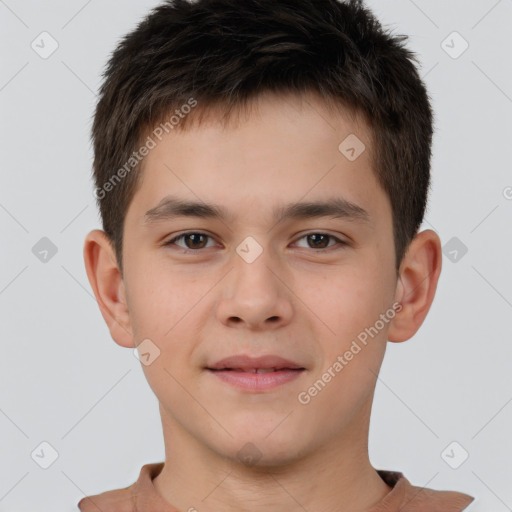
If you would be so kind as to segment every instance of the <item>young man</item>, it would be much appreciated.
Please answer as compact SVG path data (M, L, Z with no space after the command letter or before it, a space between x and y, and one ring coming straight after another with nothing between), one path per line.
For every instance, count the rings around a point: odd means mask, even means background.
M121 347L137 348L145 375L159 401L165 445L165 462L143 465L137 483L80 500L80 511L300 512L462 511L474 500L467 494L414 487L399 471L373 469L368 457L368 433L373 394L387 343L411 339L423 322L434 298L442 261L440 238L431 230L418 232L425 210L430 179L432 116L428 95L402 39L385 32L369 10L356 1L316 0L175 0L158 7L120 43L109 62L93 125L95 185L104 229L91 231L85 240L84 255L88 277L112 337Z

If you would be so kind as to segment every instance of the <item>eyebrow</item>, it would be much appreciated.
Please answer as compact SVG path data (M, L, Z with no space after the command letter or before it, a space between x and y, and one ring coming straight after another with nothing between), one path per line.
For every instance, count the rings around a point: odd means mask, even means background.
M274 208L273 215L276 224L290 219L305 220L303 219L326 217L341 218L352 221L371 223L371 218L368 212L360 206L343 198L338 197L322 201L292 203ZM185 200L175 196L165 196L159 204L145 213L144 225L151 225L161 221L173 219L179 217L192 217L219 220L229 222L234 220L234 215L229 213L223 206L209 203Z

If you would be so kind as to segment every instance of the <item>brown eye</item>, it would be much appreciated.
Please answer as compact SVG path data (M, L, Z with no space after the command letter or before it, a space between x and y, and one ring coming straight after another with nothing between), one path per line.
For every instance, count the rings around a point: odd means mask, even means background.
M323 249L335 246L336 245L342 245L340 246L348 245L347 243L331 235L324 233L311 233L303 236L300 240L305 239L307 240L307 248L316 249ZM332 240L338 243L330 244L328 243Z
M308 241L311 245L312 243L312 248L324 248L328 246L329 239L330 237L329 235L321 234L312 234L307 236Z
M193 251L196 250L203 249L209 238L211 238L210 236L203 233L196 232L192 232L179 235L163 245L173 245L175 244L184 249ZM182 240L185 242L185 246L180 245L175 243Z
M196 249L203 248L205 244L205 235L199 234L187 234L189 235L184 235L184 240L189 240L191 244L186 244L188 248L192 249Z

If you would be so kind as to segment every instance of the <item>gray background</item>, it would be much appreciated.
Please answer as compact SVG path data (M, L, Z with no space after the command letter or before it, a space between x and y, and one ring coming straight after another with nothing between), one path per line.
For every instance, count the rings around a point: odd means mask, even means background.
M1 147L0 230L0 325L2 340L0 403L0 511L71 510L81 497L132 484L144 463L163 461L163 442L157 403L131 350L118 347L110 337L89 286L82 257L84 237L89 230L100 227L90 180L92 156L89 133L102 67L121 36L131 29L158 1L37 1L0 0L0 31L2 58L0 69ZM512 0L449 1L373 0L367 3L387 27L410 36L408 47L418 53L436 115L433 167L433 191L423 228L436 229L445 247L442 274L433 307L416 337L402 344L389 343L376 391L370 434L370 457L374 467L402 471L414 485L463 491L477 497L488 511L512 510L511 464L512 386L511 378L512 246L510 241L512 220L511 124L512 102L511 46ZM40 43L44 30L60 45L52 55L44 60L30 45ZM58 250L43 263L33 252L46 236ZM39 465L51 462L51 450L41 443L48 442L59 455L46 470ZM460 466L464 449L470 456ZM45 51L51 50L50 39L45 39ZM470 46L460 55L465 40Z

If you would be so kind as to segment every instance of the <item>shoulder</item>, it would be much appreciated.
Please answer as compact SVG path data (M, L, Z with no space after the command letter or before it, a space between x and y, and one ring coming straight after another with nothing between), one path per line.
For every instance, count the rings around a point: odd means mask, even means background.
M79 512L133 512L138 510L138 505L144 505L145 503L158 501L159 497L154 490L152 479L157 476L164 466L163 462L151 463L143 465L140 471L138 479L132 484L124 488L108 491L83 498L77 505ZM145 507L141 506L140 511Z
M481 500L482 499L475 498L467 507L462 510L462 512L486 512L488 511L484 509L484 506Z
M106 512L131 512L134 510L133 505L132 490L133 484L125 488L107 491L96 495L84 497L77 505L80 512L96 512L99 510Z
M426 510L430 512L478 512L477 508L472 509L467 507L473 506L475 498L467 494L461 492L448 490L437 490L429 488L412 485L409 481L401 472L379 470L379 474L394 490L385 498L394 506L398 505L401 512L414 512ZM388 505L385 499L380 505Z

